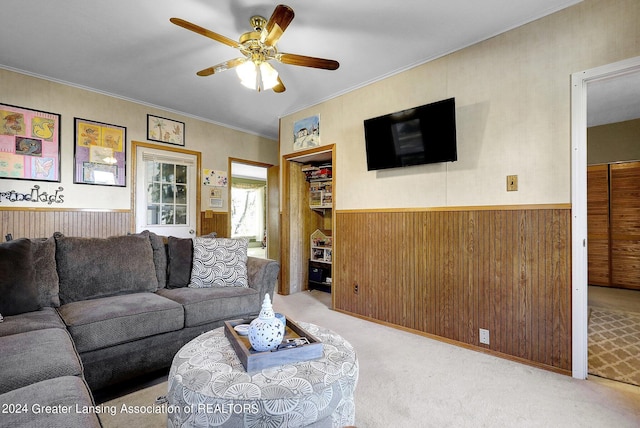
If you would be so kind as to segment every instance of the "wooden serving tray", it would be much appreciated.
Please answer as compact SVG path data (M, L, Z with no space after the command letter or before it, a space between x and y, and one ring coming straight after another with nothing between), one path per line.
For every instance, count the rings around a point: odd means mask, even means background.
M295 338L306 337L310 343L296 347L270 351L258 352L252 348L248 336L241 336L234 329L235 326L241 324L249 324L254 319L242 319L226 321L224 331L225 335L230 342L237 355L247 372L252 372L259 371L266 368L320 358L323 354L323 347L320 341L293 321L287 318L286 323L285 335L284 339L291 339Z

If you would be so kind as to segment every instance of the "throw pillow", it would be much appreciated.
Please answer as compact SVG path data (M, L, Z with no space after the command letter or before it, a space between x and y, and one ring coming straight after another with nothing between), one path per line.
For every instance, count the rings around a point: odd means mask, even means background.
M25 238L21 238L0 244L0 312L5 316L15 315L27 312L37 311L41 308L33 265L33 257L31 245L31 241Z
M219 287L248 287L247 266L247 254L248 240L244 238L240 239L216 238L193 238L193 263L189 287L196 288Z
M193 243L191 238L180 238L169 236L167 244L168 259L167 268L167 288L178 288L185 287L189 284L192 266L193 250Z
M190 284L193 258L193 238L180 238L169 236L167 239L167 275L166 288L179 288L186 287ZM201 237L203 238L215 238L217 235L215 231L209 234Z
M56 247L54 237L42 239L35 239L31 240L31 245L33 258L34 274L34 280L38 289L40 304L44 307L60 307L59 292L59 280L55 258Z
M159 288L153 258L153 253L148 236L140 235L130 235L98 238L67 237L57 232L54 236L56 243L56 259L59 277L59 294L62 305L77 301L138 292L155 292Z

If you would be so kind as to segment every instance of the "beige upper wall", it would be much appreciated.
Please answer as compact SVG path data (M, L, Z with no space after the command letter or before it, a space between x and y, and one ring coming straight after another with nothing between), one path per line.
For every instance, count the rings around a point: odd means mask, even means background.
M56 204L54 208L123 209L131 209L131 141L146 141L146 127L147 113L185 122L185 149L202 152L202 168L227 171L229 157L251 160L278 165L278 142L272 140L140 104L90 91L6 70L0 68L0 102L8 104L61 114L61 183L0 179L0 192L13 190L20 193L29 193L33 185L39 185L42 191L53 193L59 186L63 187L64 203ZM127 187L119 187L73 184L74 117L127 127ZM51 207L44 203L22 202L11 203L0 199L0 207ZM208 196L210 188L203 187L202 210L208 209ZM224 206L215 210L227 210L227 192L223 192ZM158 148L179 146L158 143Z
M632 161L640 160L640 119L636 119L627 121L592 127L587 129L587 163L590 165L623 161Z
M636 0L587 0L577 5L480 43L281 119L281 154L292 153L293 125L296 120L316 114L320 115L322 144L336 144L336 209L349 209L570 203L570 77L572 73L640 55L640 3ZM456 97L458 162L368 172L366 166L363 120L369 118L450 97ZM519 192L506 192L506 175L518 174Z

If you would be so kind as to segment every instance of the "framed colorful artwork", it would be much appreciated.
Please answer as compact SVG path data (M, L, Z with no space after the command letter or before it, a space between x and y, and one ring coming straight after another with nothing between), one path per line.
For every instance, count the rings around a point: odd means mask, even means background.
M11 179L43 181L60 182L60 166L61 116L58 114L0 103L0 178Z
M182 122L147 114L147 140L173 144L181 146L185 146L185 124Z
M74 183L126 187L126 128L121 126L113 125L79 118L75 118L74 173Z

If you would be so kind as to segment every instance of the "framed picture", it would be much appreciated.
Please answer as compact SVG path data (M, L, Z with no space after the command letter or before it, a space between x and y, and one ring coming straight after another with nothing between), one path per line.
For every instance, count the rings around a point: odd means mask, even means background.
M185 124L182 122L147 114L147 140L173 144L181 146L185 146Z
M60 182L60 164L61 118L60 114L41 111L15 106L0 103L0 178L41 181Z
M75 118L74 161L74 183L126 187L126 128L121 126L113 125L79 118Z
M299 150L320 146L320 119L319 115L309 117L299 120L294 123L294 139L293 150Z

